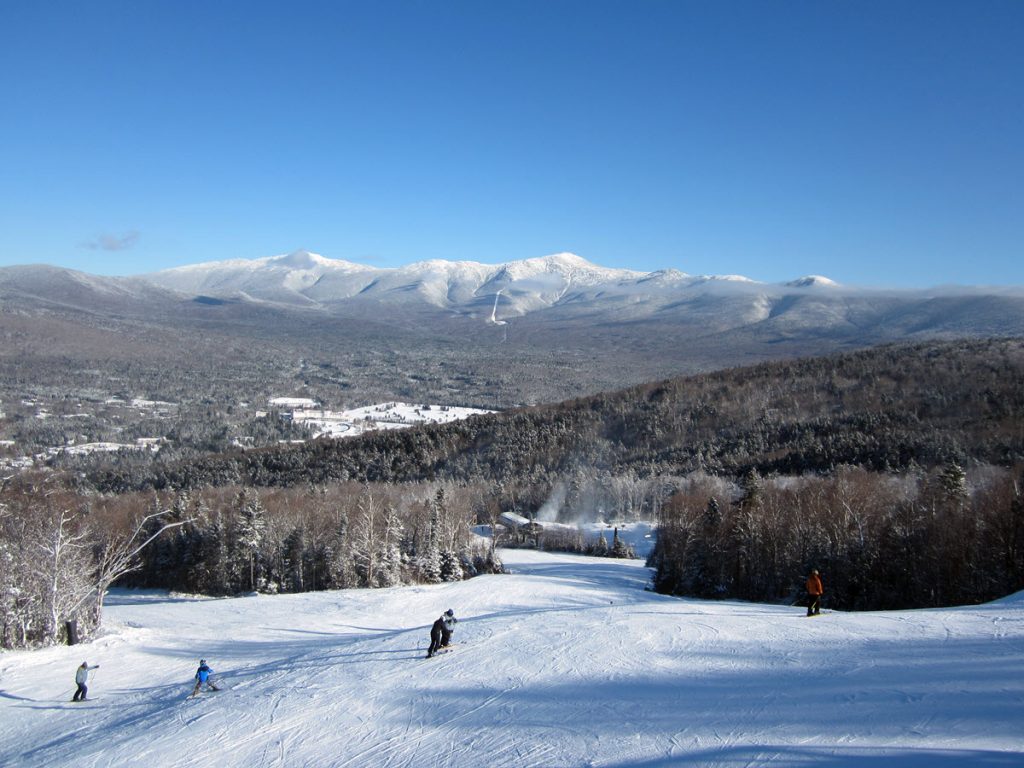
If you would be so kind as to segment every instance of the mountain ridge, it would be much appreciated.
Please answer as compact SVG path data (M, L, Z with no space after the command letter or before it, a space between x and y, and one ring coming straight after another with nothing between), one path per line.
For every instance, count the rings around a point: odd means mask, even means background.
M774 313L756 311L756 306L794 304L791 297L812 296L841 305L846 300L861 302L894 297L918 302L936 296L994 294L1024 298L1024 287L992 289L972 286L947 286L940 288L899 290L844 285L819 274L807 275L779 283L760 282L741 275L693 275L672 269L649 272L598 266L573 253L566 252L496 264L473 261L426 260L399 267L374 267L326 257L303 250L261 259L208 262L145 274L137 278L157 286L187 294L251 300L344 312L346 304L376 302L390 305L416 303L490 321L503 321L572 303L601 303L612 299L631 304L634 318L685 305L686 299L708 295L725 295L737 301L746 296L747 309L741 315L764 320Z
M66 370L94 369L96 357L139 355L139 339L149 339L154 366L202 342L215 352L231 347L261 370L274 349L273 381L285 381L310 360L338 372L337 381L346 381L345 400L361 404L389 399L446 402L492 408L513 403L548 402L685 373L693 373L765 360L825 354L891 342L929 339L1024 336L1024 288L972 286L903 291L842 286L813 275L785 283L761 283L738 276L693 276L673 269L644 273L598 267L573 254L558 254L501 265L435 260L386 269L339 261L304 251L261 259L206 263L168 270L158 282L153 276L103 277L51 266L0 267L0 332L23 340L0 351L0 358L22 371L34 360L48 367L55 349L75 360ZM317 395L330 401L342 395L329 388ZM203 361L181 359L185 369Z

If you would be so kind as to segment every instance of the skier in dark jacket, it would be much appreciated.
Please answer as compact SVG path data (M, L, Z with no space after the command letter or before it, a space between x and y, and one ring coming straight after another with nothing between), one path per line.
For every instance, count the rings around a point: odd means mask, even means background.
M454 626L457 622L453 610L449 608L441 618L443 622L442 631L441 647L447 647L450 643L452 634L454 630Z
M433 624L430 631L430 636L431 640L427 655L427 658L431 658L438 650L442 644L446 616L442 614Z
M201 659L195 677L196 682L191 696L196 696L199 692L202 685L205 684L208 690L218 691L219 689L209 678L214 672L207 664L205 659Z
M99 665L88 666L87 662L83 661L76 671L75 680L77 687L72 700L76 702L81 701L87 701L87 689L88 672L92 670L97 669Z

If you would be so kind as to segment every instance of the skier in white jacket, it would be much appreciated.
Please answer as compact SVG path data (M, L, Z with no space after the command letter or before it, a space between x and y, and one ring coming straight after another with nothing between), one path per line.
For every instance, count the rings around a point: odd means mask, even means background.
M98 665L89 666L84 660L76 671L75 680L78 689L74 693L72 701L78 702L87 700L87 684L89 671L96 669L100 666Z
M441 617L443 622L441 643L441 647L447 647L450 643L451 637L457 620L454 615L453 609L449 608Z

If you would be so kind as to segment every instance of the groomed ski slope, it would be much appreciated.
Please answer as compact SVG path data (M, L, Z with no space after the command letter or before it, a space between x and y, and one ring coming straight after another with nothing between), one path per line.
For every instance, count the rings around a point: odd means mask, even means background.
M0 655L0 766L378 766L420 768L427 766L613 766L631 768L677 765L1024 766L1024 602L1018 597L979 607L878 613L829 613L808 620L799 607L671 599L643 590L650 573L641 563L522 551L502 553L510 574L434 586L213 600L128 593L111 595L104 636L90 644ZM425 660L429 623L450 606L459 618L453 652ZM199 658L206 657L227 689L186 700ZM75 668L82 660L101 665L90 680L91 703L70 704Z

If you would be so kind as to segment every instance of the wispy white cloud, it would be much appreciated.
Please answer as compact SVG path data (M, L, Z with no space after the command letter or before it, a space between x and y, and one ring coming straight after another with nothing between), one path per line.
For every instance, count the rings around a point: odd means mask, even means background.
M105 233L101 234L89 241L82 243L82 247L92 250L115 251L123 251L131 248L139 241L141 234L137 231L133 230L120 235L109 233Z

